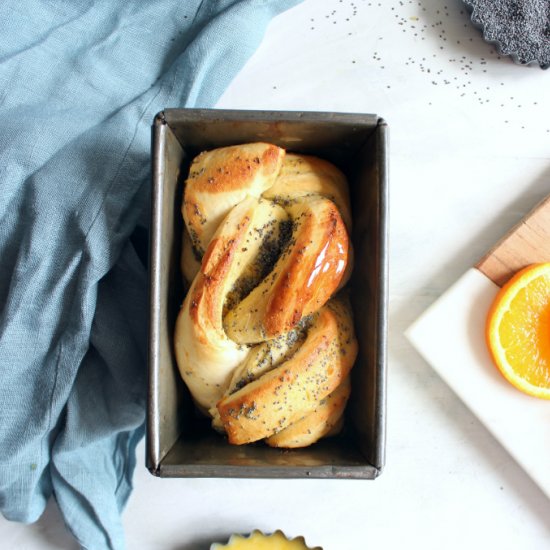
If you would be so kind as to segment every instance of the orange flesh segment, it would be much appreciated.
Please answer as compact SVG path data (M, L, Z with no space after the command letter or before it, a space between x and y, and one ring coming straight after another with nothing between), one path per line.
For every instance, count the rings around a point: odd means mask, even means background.
M526 393L550 400L550 263L529 266L514 276L497 295L489 313L487 328L487 339L490 351L497 366L505 377L515 386Z

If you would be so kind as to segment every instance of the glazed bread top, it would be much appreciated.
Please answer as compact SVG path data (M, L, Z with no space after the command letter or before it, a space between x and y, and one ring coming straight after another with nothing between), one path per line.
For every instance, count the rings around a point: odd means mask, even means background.
M254 143L243 145L226 147L199 154L193 161L186 184L182 210L183 217L197 255L203 256L213 235L223 219L233 207L248 196L260 197L263 192L272 186L281 168L285 152L280 148L266 143Z
M177 320L175 336L176 357L181 374L199 407L211 414L217 427L228 434L230 442L240 444L281 434L267 443L277 446L299 442L306 444L330 431L337 423L350 391L340 389L334 398L330 396L345 380L357 353L350 308L345 299L330 298L342 286L350 271L348 230L352 227L346 178L334 165L314 157L290 154L272 144L254 143L218 149L201 154L193 161L185 187L182 211L188 233L183 238L182 267L190 287ZM302 437L294 430L286 436L283 431L299 421L314 437ZM284 388L287 403L281 410L275 395ZM292 382L289 387L276 381L280 378Z

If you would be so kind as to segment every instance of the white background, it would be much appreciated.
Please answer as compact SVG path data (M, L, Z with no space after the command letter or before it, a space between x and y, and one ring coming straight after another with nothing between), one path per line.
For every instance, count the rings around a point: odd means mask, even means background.
M390 320L387 466L377 481L154 479L143 466L144 446L140 445L134 492L123 516L129 549L203 550L232 532L282 529L289 535L304 535L309 544L329 550L384 548L461 549L465 548L550 549L550 501L407 342L402 331L538 201L550 192L550 71L515 65L484 42L459 0L394 1L309 0L273 20L263 44L218 103L222 108L310 110L377 113L388 121L391 134ZM76 548L52 504L36 525L25 526L0 520L0 547L22 549Z

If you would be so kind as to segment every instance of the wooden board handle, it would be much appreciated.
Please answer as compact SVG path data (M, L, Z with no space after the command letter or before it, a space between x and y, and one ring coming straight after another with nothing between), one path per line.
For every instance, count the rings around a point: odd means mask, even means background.
M505 284L516 272L530 264L545 262L550 262L550 196L536 206L534 210L515 227L490 251L474 266L499 286Z

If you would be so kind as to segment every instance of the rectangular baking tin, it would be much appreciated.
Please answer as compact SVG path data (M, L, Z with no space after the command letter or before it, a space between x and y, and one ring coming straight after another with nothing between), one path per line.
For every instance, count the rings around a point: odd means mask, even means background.
M387 219L388 197L388 129L384 121L375 115L304 112L243 111L189 109L167 109L155 118L153 129L153 180L152 199L149 361L150 372L147 429L147 466L153 474L162 477L354 478L374 479L383 469L385 457L387 299L388 277ZM180 253L182 226L180 210L183 182L193 156L204 150L255 141L274 143L290 151L315 155L333 162L345 172L349 180L353 217L354 272L350 284L359 349L359 354L352 373L352 395L346 411L346 428L340 436L322 440L309 448L292 450L273 449L261 444L232 446L221 436L212 431L208 422L197 413L177 369L172 344L175 320L184 296L180 272Z

